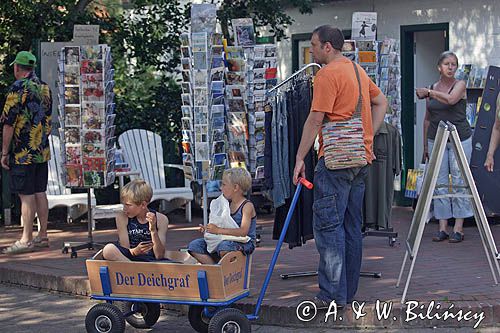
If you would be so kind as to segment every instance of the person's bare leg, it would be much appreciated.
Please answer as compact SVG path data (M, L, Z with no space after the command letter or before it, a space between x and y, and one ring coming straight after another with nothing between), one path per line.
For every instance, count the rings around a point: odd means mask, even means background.
M453 230L454 232L458 232L462 234L463 234L463 227L464 219L462 218L456 218L455 221L454 229Z
M196 259L202 264L215 264L215 262L211 256L206 254L195 253L191 253L192 256Z
M442 231L447 232L448 220L446 219L440 219L439 222L439 231Z
M40 225L40 229L38 233L39 238L46 238L47 236L48 213L48 202L46 194L46 192L38 192L40 193L35 193L36 205L37 211L36 211L39 221Z
M37 209L35 196L34 194L30 195L25 195L19 194L21 202L21 213L24 225L23 229L23 233L22 237L20 241L23 243L30 243L33 239L33 233L32 235L33 227L33 222L35 215Z
M114 261L130 261L127 257L123 255L117 247L113 244L107 244L103 249L103 256L105 260Z

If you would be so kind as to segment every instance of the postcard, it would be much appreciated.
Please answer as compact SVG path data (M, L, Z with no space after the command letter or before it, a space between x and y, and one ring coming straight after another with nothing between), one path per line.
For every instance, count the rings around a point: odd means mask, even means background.
M67 146L65 147L66 155L66 163L69 164L80 164L82 163L81 158L82 151L80 145L76 145L74 146Z
M215 162L214 164L225 164L222 162L217 162L217 156L218 154L223 155L227 155L222 153L225 153L225 142L223 141L216 141L214 142L213 143L213 154L215 154L214 158ZM224 161L225 163L225 158Z
M276 51L276 46L274 45L266 45L265 48L265 57L271 57L273 58L277 56Z
M65 87L64 92L65 105L66 104L80 104L80 88L78 87Z
M189 94L183 93L181 94L182 100L182 102L184 106L191 106L192 101L191 100L191 95Z
M64 120L65 126L80 126L81 119L80 108L81 107L73 106L67 106L63 109L65 110L64 115Z
M202 87L206 88L208 84L208 78L207 71L205 70L195 70L193 71L194 75L194 88L198 87Z
M67 65L79 65L80 57L80 47L76 46L71 46L73 47L64 47L64 64Z
M81 54L80 55L82 60L103 60L103 49L102 45L85 45L87 46L82 46L80 50Z
M235 45L240 46L250 46L255 45L255 35L253 21L251 18L242 18L238 19L233 19L231 20L234 32L235 40Z
M80 143L80 129L78 128L66 128L64 131L64 140L66 144L75 144Z
M208 161L209 159L209 146L208 142L197 142L195 145L195 157L197 161L206 160Z
M82 166L78 164L76 165L66 164L66 186L69 187L79 187L83 186L83 175Z
M181 45L182 46L189 46L190 44L190 37L189 33L183 33L180 35Z
M192 111L190 106L186 106L185 105L181 106L182 117L187 117L192 118Z
M80 70L81 74L94 74L103 73L103 61L97 60L82 60L80 63Z
M204 106L208 105L208 93L206 87L205 89L201 88L196 88L195 86L193 97L194 95L194 106Z
M95 187L100 187L104 186L105 183L104 172L90 171L85 171L83 172L84 176L84 186Z
M193 52L193 68L197 70L206 70L208 67L207 57L207 53L205 52Z
M182 69L185 70L190 70L191 68L191 58L181 58Z

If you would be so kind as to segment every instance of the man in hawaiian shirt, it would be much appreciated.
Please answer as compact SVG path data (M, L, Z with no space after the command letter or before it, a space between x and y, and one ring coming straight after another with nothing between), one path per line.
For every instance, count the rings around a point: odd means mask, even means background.
M48 247L47 229L48 205L46 192L48 177L48 169L47 162L50 158L50 151L48 137L51 132L51 118L52 102L50 88L37 77L34 71L36 64L36 58L32 53L25 51L20 51L12 64L16 80L9 89L1 118L3 131L1 166L9 171L11 192L19 195L21 202L21 215L24 225L22 237L11 246L3 250L3 253L10 254L29 252L33 251L35 247ZM35 213L37 214L41 228L37 236L33 238L32 232Z

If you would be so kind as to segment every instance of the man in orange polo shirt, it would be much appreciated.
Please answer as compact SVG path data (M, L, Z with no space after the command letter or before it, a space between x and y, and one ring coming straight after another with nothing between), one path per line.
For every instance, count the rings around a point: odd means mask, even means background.
M318 72L315 78L311 111L305 123L294 170L294 181L296 185L298 177L305 175L304 158L315 141L315 137L319 134L319 160L315 170L314 183L313 224L315 242L320 256L318 272L318 282L320 290L314 301L318 308L327 308L331 301L335 301L338 306L344 306L348 303L352 302L358 286L362 254L362 207L368 166L335 170L325 168L321 127L324 121L337 121L350 119L355 109L359 94L358 82L352 62L342 55L341 51L345 38L339 29L326 25L314 29L311 40L311 53L315 62L324 65ZM358 65L362 97L362 113L363 134L367 162L371 163L373 159L372 145L374 136L383 121L387 106L387 101L385 97L360 66Z

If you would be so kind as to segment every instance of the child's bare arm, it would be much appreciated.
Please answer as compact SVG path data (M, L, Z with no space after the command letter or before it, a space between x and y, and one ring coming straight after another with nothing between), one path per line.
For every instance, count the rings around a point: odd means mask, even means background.
M160 213L156 213L156 231L151 233L152 238L153 242L153 251L155 255L156 259L163 259L165 254L166 244L166 239L168 228L168 219L165 215Z
M253 204L249 202L245 204L242 210L242 217L241 226L238 228L221 228L211 224L207 225L206 230L211 233L243 237L247 236L249 232L252 217L255 216L255 210Z
M122 212L117 213L115 220L118 234L118 236L120 245L126 248L130 248L130 244L128 234L127 228L128 220L127 216Z

